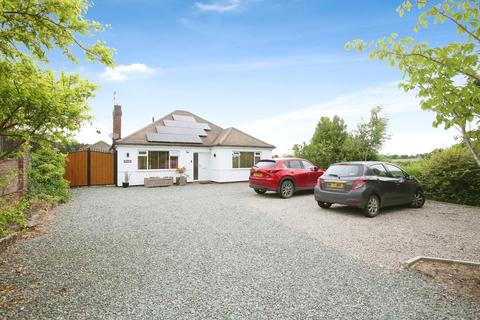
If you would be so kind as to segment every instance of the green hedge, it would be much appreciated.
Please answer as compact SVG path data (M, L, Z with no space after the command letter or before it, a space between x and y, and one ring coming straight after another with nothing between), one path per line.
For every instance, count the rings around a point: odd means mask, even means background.
M447 149L436 151L427 158L416 161L405 167L405 170L419 179L423 185L425 189L427 197L436 200L455 203L480 206L480 170L469 151L462 145L456 145Z
M52 148L41 148L31 154L31 161L29 170L28 181L30 198L46 200L53 203L66 202L70 197L70 193L68 181L63 178L65 170L65 162L66 156Z

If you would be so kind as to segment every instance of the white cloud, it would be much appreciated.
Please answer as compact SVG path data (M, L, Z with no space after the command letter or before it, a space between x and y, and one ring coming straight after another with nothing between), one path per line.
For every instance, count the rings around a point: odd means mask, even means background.
M127 65L119 65L113 68L105 68L104 72L100 74L100 77L107 81L120 82L127 80L133 76L140 75L151 75L155 74L155 70L142 63L135 63Z
M91 144L96 142L102 140L110 144L112 139L108 136L111 132L111 126L108 126L102 123L97 121L93 121L92 123L87 123L82 126L78 133L75 134L75 139L82 143L87 143Z
M195 3L195 7L201 11L206 12L216 12L221 13L238 10L241 6L242 4L242 0L224 0L222 1L215 1L204 3L206 2L197 2Z
M454 143L454 131L445 131L441 128L432 128L431 124L434 118L433 114L427 114L419 109L419 101L413 92L407 93L397 87L397 83L386 83L378 86L368 88L338 97L313 106L301 108L280 115L237 124L237 127L261 139L273 144L278 148L273 153L280 154L290 153L292 145L297 143L308 142L312 136L317 123L322 116L330 117L337 115L344 118L350 130L354 129L359 122L368 118L370 109L376 105L383 105L385 114L389 117L389 132L391 139L386 141L382 153L413 154L427 152L439 147L443 147ZM420 123L413 128L408 123L416 119ZM422 117L418 116L422 113Z

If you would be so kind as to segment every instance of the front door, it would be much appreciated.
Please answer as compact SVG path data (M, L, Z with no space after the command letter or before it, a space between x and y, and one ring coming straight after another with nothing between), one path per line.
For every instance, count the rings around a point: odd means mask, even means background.
M207 152L195 152L193 155L193 180L198 181L204 181L209 180L208 168L209 160L209 153Z
M193 180L198 180L199 171L198 160L198 153L194 153L193 156Z

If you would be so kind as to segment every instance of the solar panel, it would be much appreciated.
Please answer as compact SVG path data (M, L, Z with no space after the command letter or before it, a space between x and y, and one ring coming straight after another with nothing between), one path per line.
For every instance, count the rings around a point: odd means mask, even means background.
M194 118L190 116L180 115L174 114L172 115L174 120L182 121L195 122L196 122Z
M176 134L156 133L147 133L147 140L151 142L169 142L190 143L202 143L202 141L198 135L182 134Z
M192 128L194 128L207 130L211 130L208 124L206 123L200 123L188 121L168 120L163 120L165 126L170 127Z
M207 134L204 129L196 128L188 128L176 127L160 126L156 126L157 133L174 134L186 134L202 136L207 136Z

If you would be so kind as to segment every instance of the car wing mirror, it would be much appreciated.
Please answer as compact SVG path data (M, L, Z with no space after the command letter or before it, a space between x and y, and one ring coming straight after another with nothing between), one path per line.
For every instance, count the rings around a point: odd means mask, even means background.
M313 171L318 171L318 167L316 166L315 166L310 169Z

